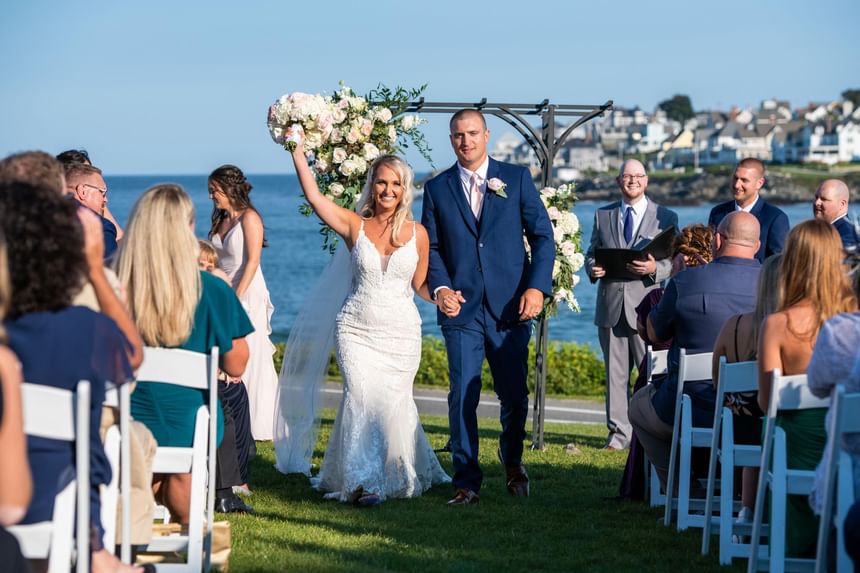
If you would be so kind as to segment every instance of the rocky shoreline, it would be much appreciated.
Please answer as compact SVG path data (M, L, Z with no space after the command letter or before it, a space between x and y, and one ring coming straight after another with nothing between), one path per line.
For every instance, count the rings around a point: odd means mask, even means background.
M651 177L647 188L648 195L661 204L683 206L726 201L732 198L730 174L702 173L669 177ZM784 204L813 201L815 190L819 182L829 177L839 177L847 182L851 191L851 201L860 200L860 173L854 172L835 176L825 173L819 175L796 177L785 174L772 174L768 176L768 182L762 194L768 201L777 204ZM606 174L591 178L585 178L576 182L576 191L579 200L610 201L618 198L618 190L613 175Z

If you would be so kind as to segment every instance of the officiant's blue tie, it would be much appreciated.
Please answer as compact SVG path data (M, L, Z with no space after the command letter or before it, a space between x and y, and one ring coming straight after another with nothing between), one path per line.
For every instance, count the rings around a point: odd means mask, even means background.
M627 206L626 211L623 223L623 234L625 242L628 246L632 239L633 231L633 212L632 207Z

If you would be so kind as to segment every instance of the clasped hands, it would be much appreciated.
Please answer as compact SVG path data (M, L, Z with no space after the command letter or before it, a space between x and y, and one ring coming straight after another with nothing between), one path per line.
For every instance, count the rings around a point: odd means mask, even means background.
M533 319L542 311L543 307L544 295L540 290L533 288L528 288L523 294L520 299L518 308L519 316L519 320L523 321ZM436 301L439 308L447 317L451 318L455 317L459 314L462 304L466 302L461 291L443 287L437 292Z

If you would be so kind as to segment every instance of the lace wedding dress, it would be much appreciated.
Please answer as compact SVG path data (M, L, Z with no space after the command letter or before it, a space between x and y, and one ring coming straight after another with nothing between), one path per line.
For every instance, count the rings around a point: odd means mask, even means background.
M276 349L270 340L273 307L261 267L259 265L250 284L240 300L247 312L255 330L246 337L249 349L249 359L242 379L247 389L250 409L251 432L255 440L272 440L275 417L276 397L278 382L278 375L274 368L273 355ZM228 275L234 289L238 286L245 269L244 235L240 221L227 231L223 239L216 232L212 237L212 242L219 256L219 267Z
M381 499L419 496L434 484L449 482L421 427L412 392L413 381L419 365L421 350L421 320L413 299L412 279L418 260L414 228L412 238L388 257L382 256L364 232L363 222L349 260L353 278L351 291L336 318L335 336L337 359L343 378L343 395L319 475L312 481L316 488L327 493L326 497L348 502L357 491L376 493Z

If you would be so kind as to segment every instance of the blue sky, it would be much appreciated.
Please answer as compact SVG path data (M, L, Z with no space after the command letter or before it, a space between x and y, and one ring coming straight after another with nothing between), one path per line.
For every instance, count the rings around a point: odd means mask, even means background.
M649 108L678 92L689 94L696 109L753 105L768 97L786 98L794 105L837 98L846 88L860 88L860 41L856 32L860 8L858 0L782 1L771 0L671 1L510 1L477 2L438 0L433 2L318 0L309 2L95 1L86 3L33 0L6 3L0 23L0 51L3 88L0 92L0 154L37 148L54 153L70 147L85 147L108 175L207 173L221 163L232 162L252 173L292 172L287 156L269 138L265 124L265 110L282 92L332 92L342 79L362 94L378 84L413 86L428 83L427 100L538 102L548 97L554 103L602 103L611 98L619 105ZM431 116L425 129L437 166L452 163L444 116ZM411 153L407 156L418 170L427 169L427 163ZM507 131L502 123L490 123L495 136Z

